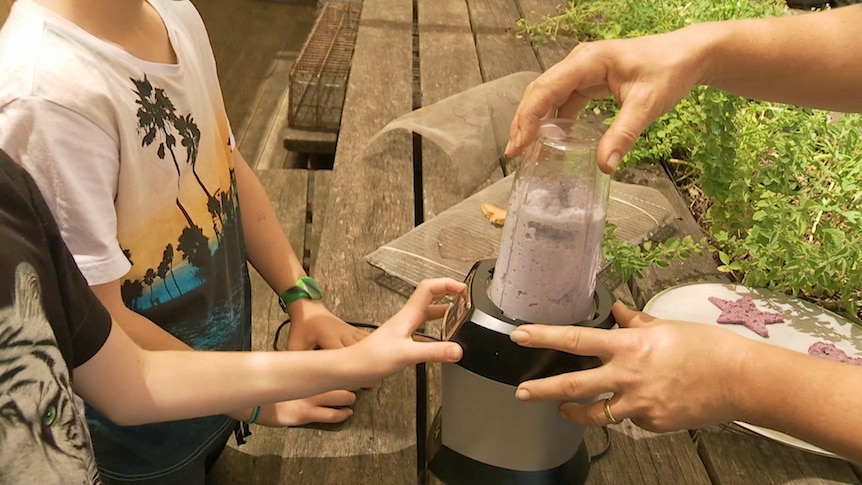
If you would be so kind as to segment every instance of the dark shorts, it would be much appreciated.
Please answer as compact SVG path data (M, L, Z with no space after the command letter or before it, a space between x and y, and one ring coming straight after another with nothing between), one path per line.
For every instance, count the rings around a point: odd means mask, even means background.
M196 459L176 471L154 478L119 480L102 476L102 482L106 485L120 485L125 484L146 485L204 485L206 475L213 466L225 447L229 438L234 435L235 427L230 426L211 441L210 445L203 449ZM234 422L237 426L239 423Z

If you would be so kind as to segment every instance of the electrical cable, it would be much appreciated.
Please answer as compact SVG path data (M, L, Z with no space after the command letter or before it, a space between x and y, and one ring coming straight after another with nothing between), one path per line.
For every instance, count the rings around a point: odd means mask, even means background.
M605 436L605 444L602 449L595 453L590 455L589 460L591 464L596 461L606 454L609 450L611 445L611 437L609 429L606 425L601 427L603 433Z
M288 318L279 325L274 334L272 346L273 350L280 350L277 346L282 329L291 323L291 319ZM353 322L347 321L345 322L357 328L369 329L374 330L378 328L378 324L362 322ZM440 341L441 338L419 331L416 331L412 333L414 337L418 337L432 341Z

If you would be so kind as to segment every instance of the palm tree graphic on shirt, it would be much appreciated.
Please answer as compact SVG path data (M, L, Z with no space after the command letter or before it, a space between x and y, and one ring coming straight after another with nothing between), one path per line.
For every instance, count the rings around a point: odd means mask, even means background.
M177 176L177 184L180 184L181 168L183 162L191 167L191 171L201 190L205 195L214 233L219 241L224 223L222 216L225 201L219 189L214 194L209 191L197 172L197 165L201 133L191 114L179 114L170 98L162 88L154 87L145 75L142 80L131 78L136 96L138 129L142 136L142 146L156 146L157 157L162 160L168 159L173 163ZM147 269L142 279L133 281L127 280L123 284L127 301L138 302L144 295L144 287L150 287L149 306L157 305L159 301L153 299L153 285L161 280L169 298L173 296L166 278L170 273L177 293L183 294L174 274L175 252L181 253L184 260L197 269L195 274L199 280L204 280L212 260L211 250L203 229L191 216L177 195L176 206L184 218L187 224L178 238L176 248L170 243L166 246L161 263L155 267ZM132 255L127 251L126 257L132 262Z

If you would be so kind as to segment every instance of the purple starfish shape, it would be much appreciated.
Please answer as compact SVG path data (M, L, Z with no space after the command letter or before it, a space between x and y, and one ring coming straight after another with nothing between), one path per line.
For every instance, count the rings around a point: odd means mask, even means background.
M847 363L858 366L862 366L862 358L849 356L846 352L838 348L834 344L825 342L815 342L809 347L808 352L809 354L838 362Z
M741 324L763 337L768 339L768 332L765 324L780 323L784 321L783 317L777 313L761 311L757 309L753 300L750 296L745 296L735 301L725 300L714 297L709 297L708 300L723 311L717 319L717 323L730 324Z

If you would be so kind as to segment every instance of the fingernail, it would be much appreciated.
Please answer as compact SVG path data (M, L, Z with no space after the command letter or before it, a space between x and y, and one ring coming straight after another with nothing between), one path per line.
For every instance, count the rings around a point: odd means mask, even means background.
M520 389L517 389L515 394L517 399L521 400L522 401L526 401L530 399L530 394L528 390L519 388Z
M447 356L448 360L453 362L459 360L461 356L461 351L459 347L452 347L447 350Z
M522 330L514 330L510 335L511 340L517 343L523 343L527 342L528 338L528 333Z
M512 147L512 142L513 141L509 140L506 145L505 150L504 148L504 153L507 154L511 153Z
M616 152L612 152L608 158L607 163L609 167L613 170L616 170L620 163L621 159L621 157L619 153Z
M519 127L516 132L515 139L515 143L516 147L521 147L523 143L522 133Z

